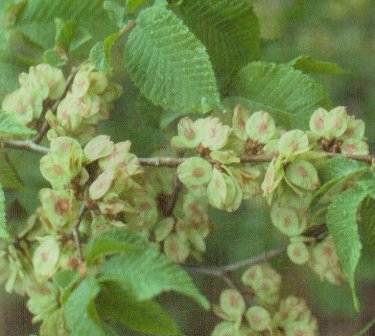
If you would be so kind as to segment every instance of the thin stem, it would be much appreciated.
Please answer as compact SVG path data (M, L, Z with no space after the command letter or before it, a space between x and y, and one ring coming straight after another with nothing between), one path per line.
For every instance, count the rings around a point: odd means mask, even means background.
M188 272L201 274L218 277L228 277L228 273L233 272L241 268L246 267L252 266L260 263L265 262L280 255L284 253L287 247L281 247L273 250L268 251L262 254L243 260L229 264L221 266L203 266L187 265L183 265L183 268Z
M136 24L136 22L135 21L131 21L128 25L121 29L119 32L120 35L123 35L129 32L133 29L135 28Z
M85 214L88 209L87 203L84 201L83 201L80 209L79 214L72 228L71 233L75 243L77 252L78 253L78 257L81 262L83 261L83 257L82 254L80 241L78 232L79 226Z
M46 154L51 150L47 147L41 146L30 140L23 140L25 141L19 140L1 140L0 138L0 144L5 148L10 148L14 149L23 150L34 152L41 154Z

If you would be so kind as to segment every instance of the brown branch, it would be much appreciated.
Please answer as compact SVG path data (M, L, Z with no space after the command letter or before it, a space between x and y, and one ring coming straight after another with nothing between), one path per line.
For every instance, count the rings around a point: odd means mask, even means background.
M119 35L123 35L129 32L136 27L136 23L135 21L131 21L130 23L119 31Z
M253 257L226 265L222 266L203 266L187 265L183 265L183 268L187 271L193 273L201 274L223 278L227 278L229 273L235 272L239 269L245 267L249 267L261 263L265 262L280 255L284 253L287 247L281 247L275 249Z
M157 167L161 167L176 168L188 158L164 157L155 157L153 158L139 158L140 163L142 166ZM266 163L272 161L273 158L277 157L277 155L248 155L240 157L240 163ZM328 157L332 158L335 157L344 157L349 159L371 163L375 162L375 155L346 155L334 153L326 153L322 152ZM217 163L217 161L210 159L205 159L212 164Z
M23 150L34 152L41 154L46 154L51 150L47 147L42 146L30 140L1 140L0 138L0 143L2 147L6 148L10 148L14 149Z

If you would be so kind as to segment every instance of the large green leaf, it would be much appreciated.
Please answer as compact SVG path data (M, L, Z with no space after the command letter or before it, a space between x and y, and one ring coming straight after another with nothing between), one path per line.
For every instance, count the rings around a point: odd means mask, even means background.
M320 180L323 184L314 194L310 204L310 207L327 202L330 202L332 195L339 193L349 179L360 176L369 171L368 166L362 162L341 157L337 157L327 160L323 160L321 164L318 165L318 171Z
M11 115L2 111L0 111L0 137L4 138L23 137L33 135L36 133L35 130L33 130L25 126L19 122Z
M363 236L366 243L367 247L371 250L372 254L375 254L375 199L371 198L367 198L363 203L361 209L361 227L363 231Z
M289 65L298 70L308 73L338 75L348 73L346 71L336 64L334 63L316 60L310 56L302 55L288 62L288 66Z
M124 324L129 328L138 332L142 333L164 335L179 335L181 334L177 325L163 309L160 305L153 301L148 300L144 301L139 301L127 291L122 288L118 283L112 282L108 282L103 284L102 285L102 289L96 300L96 304L100 316L104 319L116 323L120 323Z
M94 300L100 292L100 287L96 279L91 275L81 282L81 283L72 293L64 306L64 312L67 325L70 331L70 336L80 336L84 335L97 336L106 336L103 326L96 309L94 302Z
M326 183L331 180L347 176L369 166L363 162L356 160L349 159L342 156L338 156L327 160L322 160L317 166L319 178L322 183Z
M176 15L161 4L157 4L140 12L136 22L136 27L131 32L124 48L124 64L130 76L143 95L156 105L161 106L167 110L176 110L184 112L208 112L219 104L219 95L213 70L204 45L196 38Z
M18 84L18 74L25 69L21 66L15 63L13 58L10 55L10 53L7 47L7 33L2 25L0 25L0 72L1 76L0 85L0 101L4 96L4 95L10 92L16 88ZM4 19L3 14L4 8L6 4L12 2L8 0L0 1L0 20L3 21Z
M132 288L135 294L139 300L147 300L167 291L175 291L188 296L194 299L202 306L207 309L209 308L209 303L200 293L184 270L153 248L149 248L139 252L129 252L123 255L115 256L109 259L103 266L102 273L102 279L116 281L123 284L124 288Z
M96 235L89 243L86 250L86 261L87 265L91 265L94 260L99 257L106 256L117 253L122 253L129 252L140 251L145 248L149 247L143 238L132 232L122 228L115 228L103 232Z
M59 18L65 20L71 20L79 27L83 27L87 29L93 37L93 43L102 40L108 35L116 31L116 25L110 21L103 7L104 0L56 0L52 1L46 0L28 0L24 8L16 15L14 27L25 34L29 39L46 49L48 49L54 46L55 32L55 18Z
M317 107L330 107L330 102L327 94L321 86L300 71L285 65L278 65L266 62L256 62L250 64L241 70L235 80L230 93L233 97L231 99L236 104L240 103L245 107L252 111L263 110L269 112L275 117L279 124L287 128L298 128L307 129L310 116Z
M259 58L261 53L259 39L260 33L258 20L251 7L249 1L241 0L234 1L230 0L213 1L211 0L184 0L182 4L178 7L178 11L187 25L192 31L205 45L215 68L219 70L229 71L238 70L249 62Z
M343 268L344 273L347 278L352 291L354 304L357 310L359 309L359 302L355 290L355 280L354 276L361 254L362 245L360 239L356 217L357 217L357 210L362 201L367 195L366 191L359 189L348 189L340 194L333 200L328 209L326 216L326 222L330 233L336 246L339 259Z
M0 186L0 238L7 239L9 238L9 235L6 228L6 222L5 203L5 199L3 191L1 185Z
M4 153L0 152L0 185L1 185L6 189L12 189L25 190L24 186L17 175L13 167L10 163L7 157Z

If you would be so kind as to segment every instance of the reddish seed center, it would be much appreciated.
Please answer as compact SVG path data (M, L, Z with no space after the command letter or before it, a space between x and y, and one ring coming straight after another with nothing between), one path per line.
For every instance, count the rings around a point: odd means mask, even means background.
M48 261L48 257L49 259L48 254L47 252L42 252L41 255L41 260L44 262Z
M293 254L298 257L301 256L302 253L300 252L302 252L301 249L297 248L295 248Z
M238 305L238 299L237 297L232 295L231 297L230 295L229 302L229 303L231 307L237 307Z
M212 137L212 138L216 136L217 132L217 129L215 128L211 128L210 133L210 137Z
M184 135L186 139L191 140L195 137L195 132L190 128L184 130Z
M333 252L332 248L328 247L327 247L323 249L323 255L329 257L331 257L333 253Z
M267 125L265 123L261 123L258 127L258 133L263 134L265 133L267 129Z
M244 130L245 128L245 123L243 119L240 119L238 125L239 129Z
M321 130L322 129L324 125L324 121L323 118L319 117L317 119L316 117L315 123L315 127L319 130Z
M203 168L202 167L198 167L194 169L192 173L192 176L196 178L202 177L203 176L205 172Z
M53 171L57 174L59 174L59 175L63 173L63 169L59 166L58 165L54 165L53 167Z
M140 204L140 209L146 211L146 210L150 210L151 208L151 207L150 203L145 202Z
M56 213L61 216L62 216L68 212L70 207L70 204L68 199L58 199L55 204L54 208Z
M304 167L300 166L297 168L297 172L300 177L304 178L308 177L308 173L306 169Z
M289 217L285 217L284 220L284 225L285 227L289 227L291 223L291 219Z
M337 129L341 128L341 126L342 124L340 119L339 118L335 118L334 121L334 128L338 128Z
M170 246L170 248L173 253L177 253L179 249L179 247L177 243L175 242L173 242Z
M252 320L254 324L259 324L261 322L261 318L258 316L256 315L252 317Z
M190 203L188 207L190 211L194 213L198 212L198 207L196 203Z

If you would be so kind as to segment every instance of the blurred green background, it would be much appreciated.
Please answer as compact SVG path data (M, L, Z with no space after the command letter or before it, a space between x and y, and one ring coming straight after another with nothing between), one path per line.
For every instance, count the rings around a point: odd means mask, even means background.
M336 76L317 75L315 79L328 88L335 105L346 105L350 113L365 120L367 129L366 134L375 153L375 95L375 0L254 0L252 2L260 20L266 60L285 63L300 55L309 55L317 59L336 63L349 73ZM274 265L283 275L283 296L294 294L306 298L314 314L319 320L321 335L336 336L352 336L375 316L375 264L373 256L363 256L357 275L358 284L362 305L362 313L356 313L353 308L349 290L346 286L338 287L321 282L305 267L293 266L284 256L274 261ZM251 256L278 245L281 240L271 228L268 214L261 203L255 202L251 204L244 204L240 210L234 214L226 214L214 211L210 214L215 227L213 234L209 238L205 264L220 265ZM155 128L159 121L146 116L135 116L126 106L132 106L132 102L120 101L121 111L114 112L112 121L105 123L102 127L103 132L110 133L115 141L122 140L125 126L127 133L127 137L134 141L133 151L140 155L149 155L151 150L143 144L152 142L156 146L163 141L163 137ZM203 312L187 299L166 294L161 299L183 327L188 336L205 336L209 334L217 320L212 314ZM33 328L23 300L1 292L0 301L0 335L13 336L26 336L32 333ZM216 302L223 285L219 280L201 276L195 276L197 283L212 302ZM30 208L37 202L36 196L30 193ZM30 155L28 162L37 164L37 157ZM366 335L375 335L375 329L371 330ZM33 170L29 169L24 174L32 174ZM38 186L38 180L32 179L33 183ZM126 90L133 90L130 85ZM131 335L127 331L123 335Z

